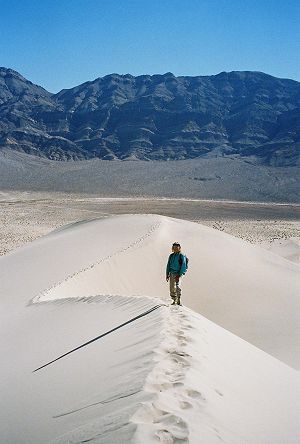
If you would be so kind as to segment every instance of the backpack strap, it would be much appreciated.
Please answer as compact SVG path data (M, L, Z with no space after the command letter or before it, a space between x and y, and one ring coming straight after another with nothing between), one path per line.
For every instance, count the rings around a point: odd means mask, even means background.
M182 253L179 253L179 259L178 259L180 267L182 266L183 261L183 257Z

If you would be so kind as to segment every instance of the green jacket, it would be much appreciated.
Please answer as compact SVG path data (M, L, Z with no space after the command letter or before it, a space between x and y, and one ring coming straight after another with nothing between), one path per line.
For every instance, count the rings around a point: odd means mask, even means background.
M166 270L166 276L169 276L172 272L172 274L176 274L180 276L184 275L187 269L186 262L186 257L184 254L180 253L171 253L168 259Z

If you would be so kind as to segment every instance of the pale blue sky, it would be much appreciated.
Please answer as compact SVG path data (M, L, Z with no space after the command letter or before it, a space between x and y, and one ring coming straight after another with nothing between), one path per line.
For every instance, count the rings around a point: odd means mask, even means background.
M222 71L243 70L263 71L275 76L300 80L300 2L295 0L147 0L0 0L0 65L17 70L28 79L52 92L71 87L110 73L129 74L137 75L172 72L176 75L212 75Z

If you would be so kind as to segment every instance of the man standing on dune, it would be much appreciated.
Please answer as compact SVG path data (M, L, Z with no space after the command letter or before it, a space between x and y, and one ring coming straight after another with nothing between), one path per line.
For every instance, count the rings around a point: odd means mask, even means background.
M172 252L168 259L166 270L166 277L167 283L169 280L170 288L170 295L173 301L171 305L181 305L181 281L182 276L186 273L188 260L185 255L181 253L181 247L178 242L174 242L172 246Z

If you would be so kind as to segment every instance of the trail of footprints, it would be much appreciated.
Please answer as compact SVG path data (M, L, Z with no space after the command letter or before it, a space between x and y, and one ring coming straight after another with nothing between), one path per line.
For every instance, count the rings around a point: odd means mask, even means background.
M206 401L201 393L186 386L184 382L186 373L191 365L191 357L185 349L188 343L191 339L188 334L188 331L193 328L189 323L188 319L180 307L171 307L166 329L164 333L167 339L163 341L162 348L156 351L159 356L158 363L150 375L146 388L150 392L158 394L158 399L150 404L143 406L143 422L149 422L158 425L155 428L155 437L157 441L166 444L184 444L189 443L189 433L188 426L183 418L168 411L166 407L169 405L178 411L192 408L196 404L202 404Z
M125 247L110 254L87 266L86 267L76 271L68 276L64 279L58 282L49 287L42 292L35 296L31 301L31 303L36 303L40 302L41 297L42 298L52 290L57 287L73 278L78 275L92 269L96 266L105 261L110 259L115 256L123 253L135 247L141 243L146 239L152 235L161 225L161 220L151 226L146 233Z

